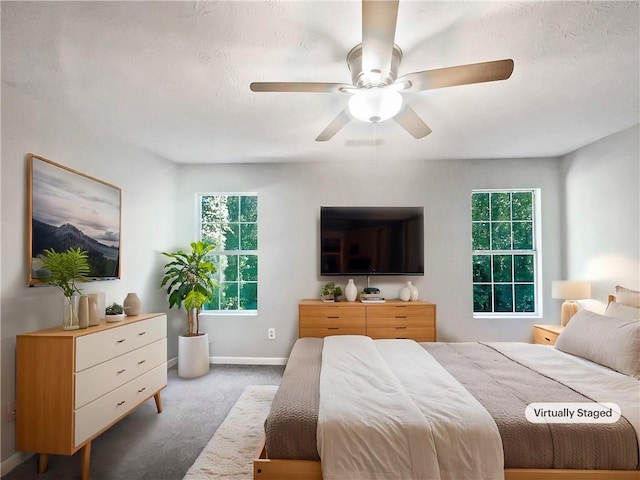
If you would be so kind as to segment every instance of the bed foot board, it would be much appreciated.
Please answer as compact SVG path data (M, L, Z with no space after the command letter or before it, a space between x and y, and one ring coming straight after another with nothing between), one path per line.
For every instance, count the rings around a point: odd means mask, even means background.
M263 444L254 459L253 472L253 480L322 480L322 475L321 464L319 461L299 460L286 460L270 459L266 458L266 452Z

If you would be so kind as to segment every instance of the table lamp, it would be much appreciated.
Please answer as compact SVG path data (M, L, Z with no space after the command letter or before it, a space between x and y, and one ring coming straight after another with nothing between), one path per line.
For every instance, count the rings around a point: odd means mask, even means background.
M591 286L590 282L582 281L552 281L552 298L566 300L562 305L561 316L561 325L565 327L572 317L578 310L578 306L575 300L587 299L591 297Z

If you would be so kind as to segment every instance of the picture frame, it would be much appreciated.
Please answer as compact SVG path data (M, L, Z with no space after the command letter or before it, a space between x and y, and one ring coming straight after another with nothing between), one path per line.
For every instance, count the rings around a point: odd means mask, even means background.
M94 280L120 279L121 204L122 190L116 186L47 159L30 153L28 157L28 217L27 221L28 284L31 286L45 283L49 273L43 268L41 257L45 249L53 249L59 253L70 248L78 248L88 252L90 272L87 277Z

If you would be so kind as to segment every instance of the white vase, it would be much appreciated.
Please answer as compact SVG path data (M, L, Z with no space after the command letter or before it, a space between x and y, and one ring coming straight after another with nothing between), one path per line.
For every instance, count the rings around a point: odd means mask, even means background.
M88 328L89 324L89 313L88 298L85 294L79 297L78 308L78 320L79 328L82 329Z
M99 319L100 319L98 307L98 294L89 294L88 297L89 319L89 326L95 326L99 325Z
M410 285L411 294L410 299L412 301L417 301L419 297L419 293L418 290L415 285L411 284L411 282L408 282Z
M354 283L354 279L349 279L347 284L344 290L345 297L348 302L353 302L356 300L357 296L357 288Z
M136 293L128 293L126 297L123 302L124 312L126 316L130 316L139 315L141 311L141 302Z
M73 296L64 298L64 305L63 330L75 330L79 328L78 314L78 306L79 296L75 295Z
M178 373L180 377L187 378L192 378L204 375L209 372L209 350L208 333L195 336L179 336L178 367Z
M400 290L399 295L399 299L403 301L410 301L411 297L411 295L410 282L407 282L407 284L403 286Z

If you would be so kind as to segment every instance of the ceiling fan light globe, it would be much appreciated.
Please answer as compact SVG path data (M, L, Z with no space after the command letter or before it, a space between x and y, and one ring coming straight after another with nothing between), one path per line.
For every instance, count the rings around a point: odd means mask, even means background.
M391 118L397 114L402 105L403 99L399 92L394 90L381 87L375 87L358 91L349 100L348 105L351 115L355 118L362 121L370 123L377 123Z

